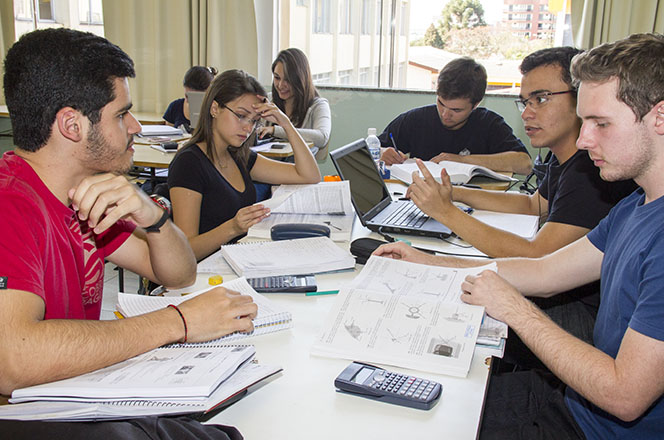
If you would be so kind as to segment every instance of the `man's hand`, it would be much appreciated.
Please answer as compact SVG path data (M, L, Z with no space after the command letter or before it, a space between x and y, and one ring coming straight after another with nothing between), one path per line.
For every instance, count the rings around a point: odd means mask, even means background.
M240 209L232 220L234 228L238 234L246 233L250 227L259 222L268 216L270 212L270 209L261 204L255 204Z
M381 148L381 160L385 162L386 165L400 164L404 162L408 157L408 156L392 147Z
M445 169L441 169L441 185L436 181L433 176L420 159L415 160L423 176L422 179L417 172L413 172L412 177L413 183L408 187L407 196L426 214L439 220L445 216L450 209L456 209L452 202L452 185L448 174Z
M425 264L429 264L432 257L432 255L415 249L403 242L395 242L382 245L375 250L372 255L395 259L403 260L416 263Z
M78 216L81 221L87 221L89 226L98 234L106 230L121 219L129 219L141 227L151 226L161 218L163 211L144 193L124 177L109 173L87 177L82 180L77 187L69 190L68 195L74 208L78 212Z
M485 270L477 276L467 276L461 287L464 293L461 296L462 301L469 304L484 306L487 313L494 318L510 324L510 314L519 313L528 302L528 300L508 282L494 271Z
M249 332L253 330L252 320L257 316L257 306L250 296L237 293L220 286L182 303L179 308L187 324L187 342L203 342L215 339L237 331L244 332Z
M430 159L433 162L438 163L442 161L452 161L457 162L466 163L465 159L468 155L465 156L457 154L447 153L441 153Z

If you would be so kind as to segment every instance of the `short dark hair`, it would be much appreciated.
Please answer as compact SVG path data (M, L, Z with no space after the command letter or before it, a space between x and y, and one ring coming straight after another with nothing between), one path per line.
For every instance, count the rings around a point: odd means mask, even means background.
M134 65L130 57L117 46L103 38L92 34L64 28L36 30L24 35L8 50L4 63L4 92L11 120L15 145L24 150L36 152L48 141L57 112L64 107L71 107L78 110L94 124L100 121L102 108L114 99L114 78L135 77Z
M291 121L295 127L301 127L307 111L312 104L314 99L320 95L314 85L307 57L300 49L294 48L289 48L279 52L271 67L273 73L278 62L282 63L285 79L290 84L294 97L294 103L292 115L290 115ZM272 88L272 100L281 110L285 112L285 103L279 96L273 81Z
M645 115L649 113L656 104L664 99L664 36L660 34L648 33L632 35L616 42L603 44L575 57L572 63L571 73L576 85L584 81L596 83L602 83L616 78L620 81L616 98L630 107L637 121L641 121Z
M487 86L487 74L485 68L470 57L462 57L451 61L440 71L437 83L437 95L444 99L455 99L464 98L469 99L473 106L481 101L485 94Z
M568 46L562 47L546 48L534 52L525 57L519 67L521 74L524 75L538 67L552 65L561 67L561 79L572 89L576 89L572 81L570 70L571 63L574 56L583 52L583 50Z
M203 66L192 66L185 74L183 81L183 86L195 91L205 91L218 72L216 68Z
M221 107L245 94L267 96L265 89L253 76L242 70L232 69L222 73L214 79L207 90L203 100L198 124L192 136L182 149L194 147L198 143L204 142L206 146L206 153L213 162L217 161L213 132L213 118L210 112L214 101ZM246 166L250 151L249 146L255 142L255 130L239 148L229 146L228 152L236 159Z

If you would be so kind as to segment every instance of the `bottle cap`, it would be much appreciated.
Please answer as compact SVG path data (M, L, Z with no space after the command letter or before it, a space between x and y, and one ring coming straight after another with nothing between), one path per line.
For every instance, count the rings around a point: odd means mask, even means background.
M367 134L370 136L371 135L376 135L376 128L368 128Z
M219 275L209 276L208 283L210 285L218 285L223 283L223 277Z
M341 180L340 176L336 175L327 175L323 177L323 181L326 182L328 182L341 181Z

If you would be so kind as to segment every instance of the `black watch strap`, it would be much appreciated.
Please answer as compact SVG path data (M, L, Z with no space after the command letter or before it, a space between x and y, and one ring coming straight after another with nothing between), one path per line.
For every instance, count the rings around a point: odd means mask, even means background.
M146 233L147 232L159 232L161 228L166 222L169 218L170 214L167 210L163 209L162 210L163 212L161 217L157 222L150 226L145 228Z

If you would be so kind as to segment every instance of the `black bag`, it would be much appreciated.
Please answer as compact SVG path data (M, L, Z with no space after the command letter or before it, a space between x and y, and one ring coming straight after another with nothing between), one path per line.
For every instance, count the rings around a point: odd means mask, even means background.
M388 243L387 241L379 240L371 238L360 238L351 242L350 248L350 252L356 257L356 263L364 265L373 252L380 246Z

